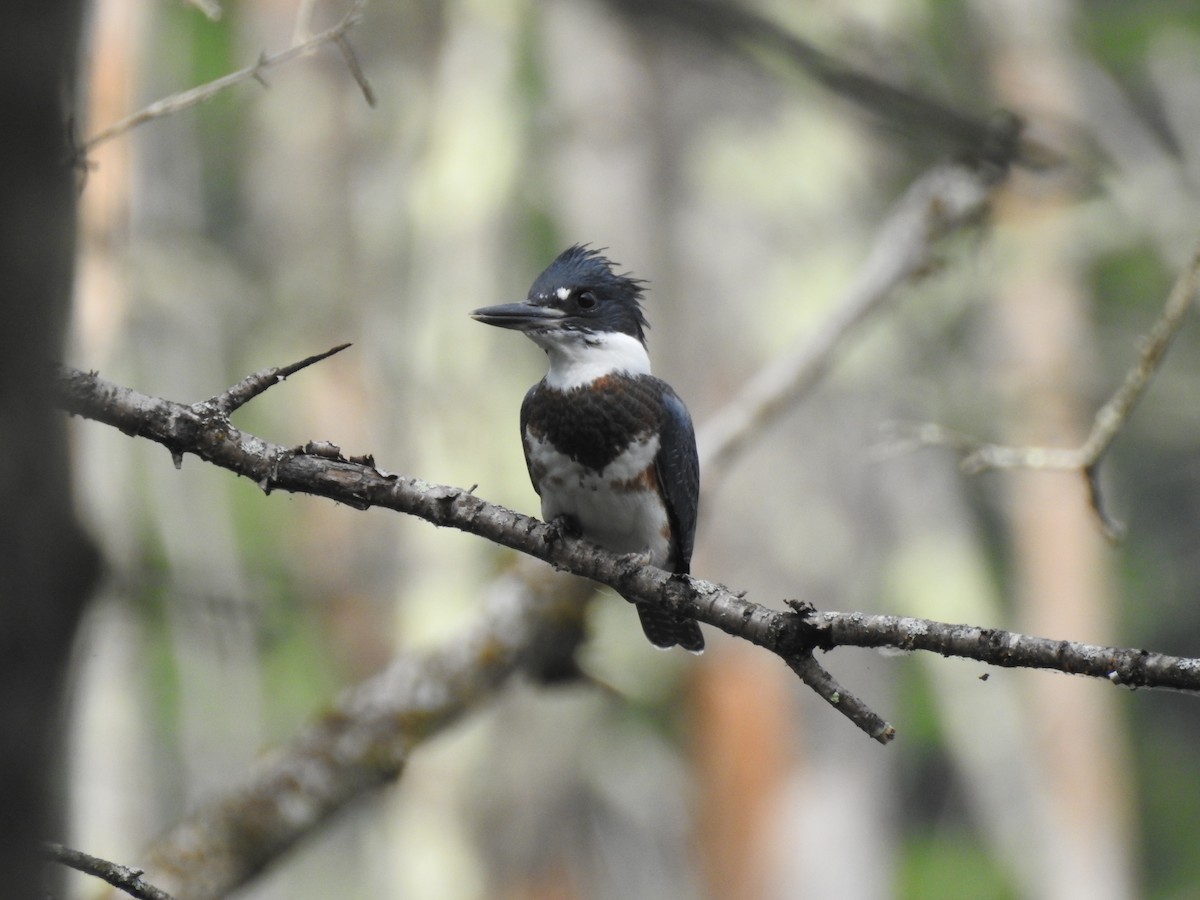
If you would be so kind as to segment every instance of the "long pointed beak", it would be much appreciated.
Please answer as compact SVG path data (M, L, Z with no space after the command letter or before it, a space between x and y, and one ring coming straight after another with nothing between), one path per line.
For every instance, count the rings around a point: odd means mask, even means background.
M489 325L525 331L553 328L565 315L563 311L550 307L540 306L527 302L518 302L480 308L470 313L471 318Z

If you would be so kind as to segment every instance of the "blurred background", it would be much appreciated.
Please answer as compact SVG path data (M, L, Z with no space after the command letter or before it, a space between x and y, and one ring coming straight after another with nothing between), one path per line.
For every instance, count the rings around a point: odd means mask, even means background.
M529 341L470 321L471 308L522 298L535 275L567 244L588 241L648 282L653 365L687 400L701 434L755 373L822 326L862 267L885 213L912 181L953 151L921 127L885 128L781 60L750 47L734 51L598 0L375 0L350 38L379 101L369 109L337 50L327 46L197 106L97 146L85 187L71 364L153 395L193 403L252 373L352 341L353 348L286 381L235 415L238 427L285 445L325 439L391 470L461 487L529 514L539 510L522 461L516 411L545 360ZM1107 504L1128 531L1118 546L1104 542L1078 476L1038 471L965 476L949 449L898 450L888 437L897 425L931 422L997 442L1074 446L1129 365L1200 233L1200 11L1189 1L882 0L743 3L846 63L984 118L1000 107L1017 110L1071 161L1051 171L1014 173L987 222L940 248L938 266L898 294L833 357L823 379L725 465L708 472L693 571L774 608L795 597L825 608L923 616L1090 642L1199 656L1200 330L1187 322L1156 382L1101 468ZM599 683L548 689L515 682L419 749L399 782L334 820L243 892L253 898L1179 898L1200 896L1200 707L1195 699L938 658L839 649L824 664L899 729L892 746L875 745L817 699L774 657L706 628L710 649L701 657L651 649L626 603L607 594L592 606L582 664ZM398 652L455 640L514 556L479 539L378 510L358 512L310 497L263 493L247 481L88 421L74 423L79 503L109 567L77 648L70 716L72 844L131 865L148 842ZM218 21L182 1L94 0L90 26L87 136L152 101L231 72L337 22L346 6L309 0L222 3Z

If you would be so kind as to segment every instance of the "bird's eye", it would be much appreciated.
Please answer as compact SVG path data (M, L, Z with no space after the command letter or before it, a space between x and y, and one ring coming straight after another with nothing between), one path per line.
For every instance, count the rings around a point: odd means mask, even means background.
M590 291L583 291L578 296L577 301L578 307L585 310L595 308L597 301L595 295Z

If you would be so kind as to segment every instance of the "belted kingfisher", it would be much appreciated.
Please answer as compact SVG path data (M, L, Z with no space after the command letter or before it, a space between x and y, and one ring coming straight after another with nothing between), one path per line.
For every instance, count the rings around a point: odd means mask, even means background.
M525 458L531 481L541 500L542 518L614 552L643 555L649 564L680 574L688 574L697 519L699 468L693 425L685 405L667 383L651 375L644 330L649 327L641 307L644 281L613 272L613 263L597 251L577 244L562 252L535 280L525 301L481 308L470 314L480 322L521 331L545 351L549 359L548 374L528 391L521 406L520 422ZM699 654L705 643L697 622L648 604L635 603L643 629L650 642L665 649L676 645Z

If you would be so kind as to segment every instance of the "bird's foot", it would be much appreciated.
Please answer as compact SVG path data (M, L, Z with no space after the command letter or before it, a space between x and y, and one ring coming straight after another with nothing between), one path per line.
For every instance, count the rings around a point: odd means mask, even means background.
M568 514L563 514L556 517L551 521L547 523L555 532L552 541L560 540L563 538L582 538L582 529L578 521L575 517Z

